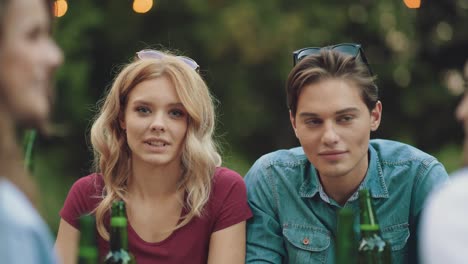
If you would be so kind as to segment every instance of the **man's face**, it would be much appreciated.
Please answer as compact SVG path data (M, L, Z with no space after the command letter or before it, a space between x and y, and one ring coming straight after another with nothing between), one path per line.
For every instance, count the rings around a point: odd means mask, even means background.
M468 92L465 92L465 94L462 100L457 107L456 112L456 118L461 122L462 122L465 134L464 140L463 159L463 164L468 167L468 139L467 135L468 131Z
M380 123L382 106L379 101L370 113L360 94L360 90L352 81L340 79L327 79L316 83L305 86L299 96L296 115L290 114L291 123L308 159L318 171L322 180L345 176L358 177L363 177L367 171L368 163L367 157L370 132L376 130Z

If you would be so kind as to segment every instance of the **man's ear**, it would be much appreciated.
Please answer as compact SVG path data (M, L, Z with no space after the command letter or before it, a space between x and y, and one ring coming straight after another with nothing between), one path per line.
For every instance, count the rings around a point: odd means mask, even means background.
M372 108L371 114L370 112L371 118L370 122L371 131L376 131L380 125L382 114L382 103L379 101L377 101L375 106L373 110Z
M296 122L295 118L290 109L289 111L289 115L291 124L293 129L296 136L297 138L297 133Z

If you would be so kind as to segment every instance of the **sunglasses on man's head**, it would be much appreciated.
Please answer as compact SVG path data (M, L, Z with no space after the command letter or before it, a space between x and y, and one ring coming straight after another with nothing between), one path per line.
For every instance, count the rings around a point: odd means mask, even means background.
M147 49L145 49L138 52L136 52L138 58L143 60L144 59L161 59L167 55L162 52L155 50ZM176 56L176 57L185 63L190 67L196 71L199 72L199 65L192 59L188 57L184 56Z
M360 44L350 43L343 43L335 45L323 47L308 47L297 50L293 52L293 66L294 66L307 56L315 54L319 54L322 49L328 49L333 50L356 57L360 57L362 61L367 67L371 76L373 76L372 71L366 57Z

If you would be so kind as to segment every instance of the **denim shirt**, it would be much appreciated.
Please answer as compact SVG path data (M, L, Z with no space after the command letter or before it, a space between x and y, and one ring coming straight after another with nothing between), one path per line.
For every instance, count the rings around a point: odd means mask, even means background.
M286 150L280 150L263 156L255 163L245 176L249 202L254 216L247 223L247 263L334 263L337 212L342 207L324 192L314 166L307 160L302 147ZM368 151L370 159L368 171L358 189L369 189L374 207L380 225L383 238L390 242L391 246L393 263L415 262L417 254L416 245L418 220L426 198L433 188L448 180L448 176L442 164L433 157L409 145L389 140L371 140ZM353 209L355 217L355 231L359 239L359 209L358 192L356 191L348 200L344 206Z

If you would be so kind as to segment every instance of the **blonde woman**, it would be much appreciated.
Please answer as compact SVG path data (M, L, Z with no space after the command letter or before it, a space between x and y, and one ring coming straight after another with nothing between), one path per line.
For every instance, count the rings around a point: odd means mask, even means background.
M22 164L22 154L17 142L16 133L19 127L33 127L43 132L48 123L51 107L52 86L50 84L55 70L61 63L63 59L61 50L57 47L50 34L51 1L37 0L0 0L0 235L0 262L12 264L28 263L33 264L47 264L56 263L56 259L53 249L53 240L46 224L35 209L37 194L34 186Z
M109 227L109 212L112 202L120 199L126 202L128 220L129 248L139 264L152 263L178 264L183 263L245 263L245 221L252 216L246 200L246 188L240 175L232 170L220 167L221 159L213 139L215 116L212 98L206 85L199 74L197 63L189 58L153 50L144 50L137 53L137 59L122 69L116 78L91 129L91 141L95 155L96 172L78 180L71 189L60 213L62 217L55 246L64 263L73 263L77 250L79 232L77 220L81 214L94 213L97 219L98 243L101 260L108 251Z

